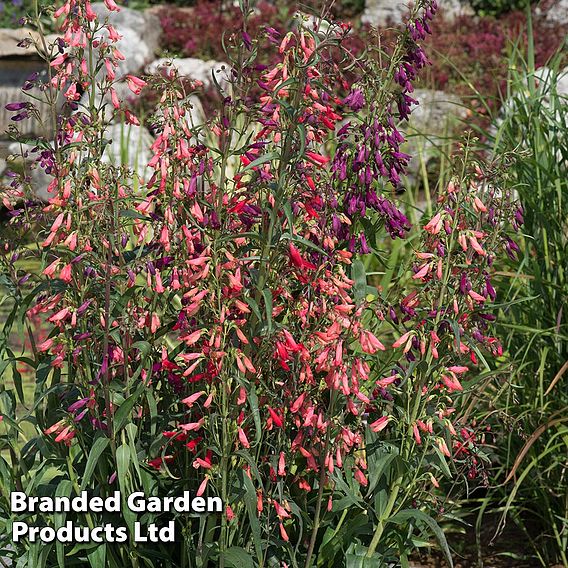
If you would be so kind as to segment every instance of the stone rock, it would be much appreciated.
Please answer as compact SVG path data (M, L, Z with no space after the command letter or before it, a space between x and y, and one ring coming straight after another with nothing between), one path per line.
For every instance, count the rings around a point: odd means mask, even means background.
M190 128L196 127L202 125L206 119L204 110L201 101L197 95L192 95L187 99L192 108L185 113L185 118Z
M132 107L139 99L141 95L135 95L130 89L125 81L118 80L114 82L113 87L119 99L125 103L127 108ZM101 108L101 103L103 99L106 104L106 107L102 107L100 118L102 122L108 123L112 123L113 119L114 108L112 105L110 92L107 92L103 98L100 92L101 91L97 90L94 97L94 102L95 106ZM84 109L85 107L89 108L90 92L84 92L79 101L79 109Z
M179 102L188 108L187 109L184 116L184 119L189 129L196 128L204 124L206 117L201 101L197 95L194 94ZM161 121L163 116L158 106L155 113L154 117ZM191 142L192 143L196 142L193 138Z
M18 29L0 28L0 58L30 56L35 56L37 52L35 45L41 50L41 46L40 37L38 33L28 28L23 27ZM50 34L46 36L46 42L48 45L60 36ZM21 42L25 42L22 47L17 46ZM25 41L31 39L32 41Z
M554 70L544 66L535 70L534 75L537 82L537 87L542 91L545 96L547 96L553 86L552 82L555 82L555 86L556 92L560 95L568 96L568 66L561 70L555 76Z
M123 38L116 43L117 47L125 57L124 61L118 61L117 76L136 73L148 63L153 60L158 49L161 29L158 17L150 13L138 11L124 7L118 12L110 12L103 3L95 3L91 6L101 22L108 18L109 22ZM107 32L102 32L105 37Z
M550 118L560 123L565 119L562 117L566 114L568 107L568 66L556 73L550 68L544 66L535 70L534 74L535 84L537 91L537 96L540 104ZM497 131L504 121L514 117L518 114L519 105L523 105L525 96L528 96L528 91L523 90L522 85L525 84L528 86L529 76L526 76L520 86L521 90L519 94L508 99L504 102L500 110L499 115L495 122L490 128L490 134L495 135ZM555 91L564 101L564 108L559 108L559 104L551 104L551 94ZM518 125L523 127L522 122ZM551 116L554 111L555 116Z
M46 174L44 170L40 167L34 167L30 173L32 190L36 198L42 201L46 202L55 195L51 194L47 190L53 178L53 176Z
M0 29L0 139L7 137L5 133L8 128L16 126L20 133L27 135L46 135L51 128L51 111L48 105L31 99L22 92L21 88L32 73L38 73L46 81L47 73L47 66L38 56L34 42L41 48L38 34L25 28L15 30L7 29ZM16 102L32 102L38 111L38 116L33 115L29 118L15 123L12 119L18 112L7 111L4 105ZM34 88L26 93L43 99L43 93ZM25 43L26 47L18 47L17 43L32 38L31 42ZM54 40L58 36L48 36L46 39L48 43Z
M559 74L556 87L558 93L567 97L568 97L568 66L566 66Z
M20 134L27 135L47 135L51 130L51 114L49 105L35 101L22 94L21 87L0 84L0 139L9 137L6 132L9 128L16 126ZM14 102L32 102L38 110L39 114L39 120L34 116L18 122L14 122L12 118L19 113L6 110L4 105ZM41 96L41 93L37 92L36 95ZM30 93L34 93L35 90Z
M151 147L154 139L146 127L117 123L108 125L105 134L105 138L110 141L102 158L102 162L119 167L124 165L137 174L141 183L148 181L153 171L148 165L152 155ZM30 169L31 185L33 192L38 199L45 201L54 196L46 191L54 176L46 174L43 169L33 164L38 154L30 154L26 160L32 165ZM13 143L8 148L14 159L21 159L21 154L32 150L32 145Z
M413 108L409 124L411 129L425 133L438 135L443 134L447 123L466 116L467 111L464 107L460 97L441 91L426 89L416 89L411 95L420 103Z
M227 64L213 60L207 61L195 58L174 58L172 59L162 58L153 62L146 67L146 73L150 74L167 73L168 69L175 68L181 77L187 77L192 79L201 81L205 88L214 87L212 76L214 74L218 83L225 92L229 88L228 73L228 68Z
M396 25L402 22L409 12L407 2L396 0L366 0L366 6L361 18L362 23L365 23L375 27L382 27L390 25ZM459 0L438 0L439 9L446 19L451 21L460 15L473 15L474 13L469 4Z
M554 24L563 25L568 25L568 0L557 0L546 12L546 20Z
M408 171L411 177L415 176L420 168L419 152L425 163L437 154L436 149L458 123L467 116L467 110L458 96L441 91L422 89L416 89L412 95L420 104L414 106L408 124L403 123L402 127L407 137L407 141L404 150L412 156L409 164Z
M151 147L155 139L145 127L126 124L115 123L108 126L105 133L105 138L112 140L106 149L102 159L103 162L117 166L125 165L131 170L137 173L141 181L148 181L153 170L147 167L152 155Z

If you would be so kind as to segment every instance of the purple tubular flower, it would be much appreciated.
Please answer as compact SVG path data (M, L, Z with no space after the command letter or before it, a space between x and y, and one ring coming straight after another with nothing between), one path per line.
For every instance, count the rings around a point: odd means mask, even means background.
M68 412L74 413L82 408L88 403L90 399L88 397L79 400L72 404L67 408Z
M493 302L496 298L496 292L490 281L489 277L487 277L486 280L486 288L488 296L490 297Z
M24 284L28 281L31 276L31 274L29 273L27 274L18 280L17 285L20 286Z
M250 35L244 31L243 30L242 35L243 42L248 51L251 51L252 49L252 41Z
M78 315L76 316L81 316L88 308L92 302L94 300L90 299L86 301L77 309L76 313Z
M5 109L9 111L18 111L29 108L29 103L27 102L18 102L16 103L9 103L5 105Z
M362 254L367 254L371 252L370 248L369 247L364 233L360 233L360 250Z
M74 335L73 338L74 341L81 341L89 338L92 334L89 332L85 332L85 333Z
M277 30L272 27L266 27L265 30L267 34L269 41L276 44L280 42L280 38L281 34Z
M88 411L88 409L84 409L84 410L74 417L74 422L78 422L82 420L87 413Z
M26 111L22 112L17 114L12 117L11 116L11 120L17 122L27 119L29 117L29 113Z
M365 105L365 99L363 94L360 89L353 89L348 95L342 102L356 112L362 109Z

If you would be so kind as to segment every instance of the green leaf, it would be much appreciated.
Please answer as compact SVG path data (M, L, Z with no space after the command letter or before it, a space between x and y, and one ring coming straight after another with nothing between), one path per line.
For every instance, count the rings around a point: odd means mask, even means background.
M114 419L114 430L116 434L125 426L131 414L132 410L145 388L144 383L140 383L136 391L121 404L116 412Z
M418 521L427 525L438 541L446 557L446 559L451 568L453 568L453 562L446 538L441 528L434 519L419 509L405 509L386 520L399 525L405 521Z
M306 146L306 129L304 124L299 124L298 123L297 128L299 134L300 142L300 147L297 155L301 158L304 154Z
M369 459L369 484L366 497L369 498L377 485L382 475L384 474L388 475L392 461L398 456L392 453L387 453L374 460Z
M259 410L259 402L254 383L250 383L247 387L247 398L252 414L255 425L255 440L257 444L260 443L262 433L262 429Z
M269 289L264 289L262 292L265 302L265 310L267 319L268 333L271 334L273 327L273 322L272 315L273 309L272 294Z
M348 550L345 557L345 568L385 568L385 564L382 556L376 553L371 557L367 557L367 548L358 544L353 544Z
M72 482L68 480L63 480L58 484L55 495L57 497L70 497L72 492L73 486ZM64 568L65 562L64 545L60 542L56 542L56 550L57 560L60 568ZM56 530L64 525L66 517L66 513L64 512L54 514L54 527Z
M257 514L256 504L257 502L257 495L251 479L245 474L243 470L239 470L239 476L244 486L245 490L244 500L248 516L257 558L259 564L263 564L263 553L260 523Z
M92 568L100 568L106 565L106 543L100 544L91 551L87 556L89 562Z
M127 444L123 444L116 450L117 474L120 481L125 481L130 466L131 456L130 448Z
M151 221L151 218L140 213L140 212L133 210L127 210L123 209L119 211L119 216L124 217L141 220L150 221Z
M109 444L109 439L102 436L95 440L91 448L83 476L81 486L81 490L85 490L90 480L96 466L103 452Z
M259 307L257 303L253 298L249 297L248 297L244 300L248 303L256 317L259 322L262 321L262 318Z
M367 280L365 267L362 261L358 259L353 262L352 269L352 278L355 282L354 289L354 296L356 300L362 300L365 298L367 290Z
M231 566L234 568L254 568L254 563L252 558L246 551L246 550L240 547L232 546L227 549L223 554L223 557L227 566Z
M293 235L288 232L286 232L281 235L281 240L290 240L294 242L300 243L318 252L323 255L327 256L326 252L311 241L302 237L297 235Z
M246 166L240 171L243 173L253 168L273 160L279 156L276 153L272 152L263 155L253 161Z

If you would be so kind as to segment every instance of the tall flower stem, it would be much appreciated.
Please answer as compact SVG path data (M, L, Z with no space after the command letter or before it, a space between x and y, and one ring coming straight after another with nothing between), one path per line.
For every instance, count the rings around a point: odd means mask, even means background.
M326 479L325 460L329 450L329 446L331 439L331 430L330 427L327 431L325 444L321 457L319 484L316 505L314 521L305 563L305 568L310 568L313 554L321 520L321 511L323 500L323 493ZM337 395L337 391L333 390L331 394L329 409L329 415L331 418L334 414L335 403Z

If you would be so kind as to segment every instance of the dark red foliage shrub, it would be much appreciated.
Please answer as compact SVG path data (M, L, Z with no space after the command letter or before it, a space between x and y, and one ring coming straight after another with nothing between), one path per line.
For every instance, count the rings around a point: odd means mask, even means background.
M421 84L425 87L449 91L461 96L482 114L488 114L480 99L485 101L491 110L498 110L505 85L508 51L522 34L522 50L526 49L526 14L522 11L515 11L498 18L486 16L461 16L452 21L444 18L442 12L433 24L433 34L429 37L427 46L432 65L426 69ZM199 0L194 7L183 9L168 7L161 10L160 18L163 29L162 46L168 51L187 57L224 60L223 40L240 27L241 17L238 8L224 6L218 1ZM254 36L262 25L272 27L282 34L290 30L293 15L297 9L319 13L321 9L321 0L311 0L300 5L294 2L260 3L257 8L257 15L250 19L250 35ZM542 66L562 44L568 32L568 27L550 23L541 15L534 14L535 65ZM369 28L354 23L354 29L344 44L355 57L360 56L369 42ZM259 46L260 62L270 65L276 57L276 46L267 41ZM381 31L383 47L388 50L392 34L387 30ZM326 15L330 19L336 17L337 8ZM546 8L541 7L541 14L546 14ZM548 5L556 0L548 0Z
M242 24L242 16L238 7L232 6L223 6L222 2L214 1L200 0L194 7L182 9L169 7L162 9L159 14L163 31L162 40L162 46L169 51L187 57L197 57L207 60L211 59L220 60L226 59L223 48L223 38L240 29ZM257 6L257 13L249 21L249 34L254 37L262 25L273 27L282 33L293 12L293 6L274 5L267 2L260 2ZM263 48L269 48L268 42ZM274 51L273 47L270 52Z
M433 24L433 34L428 39L428 51L432 64L424 75L423 85L438 89L451 91L463 97L470 97L474 106L478 106L480 111L485 112L479 103L479 99L483 98L491 109L498 108L505 83L508 53L511 46L521 38L521 52L526 53L527 31L526 13L517 10L497 19L492 17L473 17L462 16L451 22L440 16ZM533 21L535 48L535 62L538 67L546 64L548 60L561 46L565 39L568 27L556 25L535 14Z

